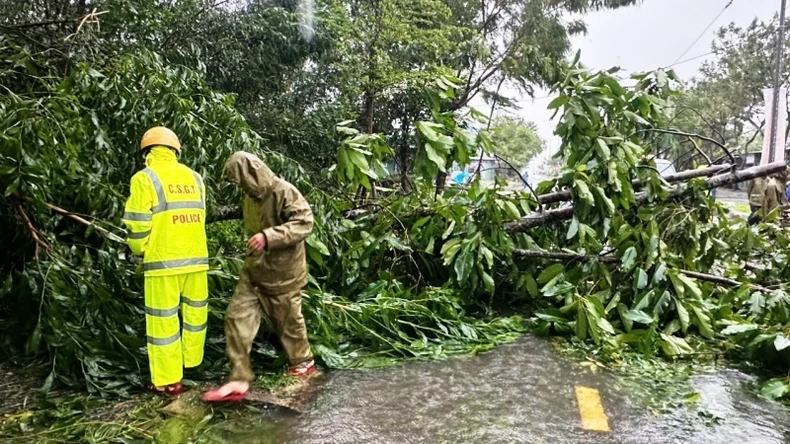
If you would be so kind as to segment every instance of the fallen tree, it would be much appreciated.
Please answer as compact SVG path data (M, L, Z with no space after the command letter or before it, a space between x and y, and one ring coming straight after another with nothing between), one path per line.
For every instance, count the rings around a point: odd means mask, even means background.
M784 171L787 167L784 162L775 162L770 164L758 166L743 170L715 176L705 181L703 188L710 189L748 181L761 177L766 177ZM571 219L575 211L573 206L566 207L528 215L519 221L506 224L506 230L511 233L521 233L536 227ZM642 192L635 195L636 205L641 205L655 199L654 195L646 192ZM674 187L668 191L668 196L673 199L691 191L688 187Z
M416 152L412 194L383 191L375 202L376 217L345 218L357 192L380 183L379 166L392 154L383 135L363 134L346 123L337 129L345 138L338 149L338 166L320 179L329 188L317 189L298 165L270 151L231 106L229 98L211 91L194 71L171 69L150 53L126 56L106 66L73 65L62 77L27 76L38 60L7 47L2 60L24 60L5 68L32 82L16 97L0 96L0 131L10 148L0 156L0 207L12 233L3 239L5 279L0 284L0 349L4 356L46 356L52 364L50 380L117 395L128 395L146 382L144 312L142 308L142 276L123 245L108 234L124 235L118 227L130 176L143 166L136 151L128 149L149 125L163 123L184 134L184 145L201 151L184 151L183 161L204 175L215 220L239 217L237 191L222 180L221 166L232 150L242 146L263 156L276 172L299 187L314 206L315 228L306 245L311 284L305 288L304 313L316 355L332 368L352 365L362 356L381 358L426 357L483 349L513 338L525 328L519 317L490 316L491 301L497 298L513 307L524 301L553 316L540 327L557 334L570 332L601 345L624 336L645 353L683 354L693 347L695 334L712 339L721 321L740 322L746 315L757 282L790 282L784 252L743 225L710 217L718 209L702 190L779 171L779 165L724 174L671 189L655 170L645 167L656 151L642 129L667 125L671 86L663 73L642 76L633 88L623 88L611 74L569 70L567 82L557 86L552 108L562 113L559 127L566 173L542 193L574 200L571 207L542 211L530 196L477 182L437 193L434 178L451 164L468 165L480 151L493 150L487 131L471 132L466 114L447 112L446 104L463 82L445 77L428 86L429 120L414 122ZM224 372L222 315L239 272L240 261L220 255L220 245L211 252L209 337L203 370L208 378ZM611 259L558 261L549 257L520 260L526 250L547 252L564 251ZM679 174L670 180L688 180L713 174L725 166ZM700 285L692 274L713 275L723 270L717 285ZM786 235L772 231L770 238L786 248ZM748 262L764 270L748 272L735 265ZM777 298L776 294L759 290L759 298ZM157 85L157 90L141 92L144 85ZM157 110L171 110L165 117L155 117ZM130 126L128 116L143 116Z
M716 165L701 169L687 170L663 176L661 177L665 182L670 184L687 181L696 178L713 176L724 171L733 169L735 165L729 164ZM538 196L538 201L543 205L573 200L570 190L563 190L555 192L543 194ZM635 188L641 188L642 184L641 180L635 179L630 184Z

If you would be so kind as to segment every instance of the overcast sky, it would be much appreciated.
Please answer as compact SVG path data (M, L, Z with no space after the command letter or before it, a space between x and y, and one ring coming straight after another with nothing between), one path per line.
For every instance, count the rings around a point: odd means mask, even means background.
M588 28L588 33L573 40L574 50L581 49L583 63L591 69L607 69L617 65L628 73L652 70L675 63L681 55L722 10L730 0L643 0L639 6L591 13L585 18ZM747 26L755 17L768 22L780 8L780 0L733 0L732 4L706 33L681 60L689 59L709 52L716 29L733 22L740 26ZM520 102L522 109L515 113L538 124L539 134L553 146L558 144L552 135L556 122L550 121L551 113L545 109L551 99L539 99ZM674 67L675 71L686 80L693 77L706 58L701 58ZM537 91L536 97L547 96L547 91Z

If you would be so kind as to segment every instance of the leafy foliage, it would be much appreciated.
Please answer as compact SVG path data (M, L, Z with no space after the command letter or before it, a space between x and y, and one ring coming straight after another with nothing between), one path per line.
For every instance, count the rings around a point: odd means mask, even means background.
M505 116L501 116L494 119L492 123L492 133L491 137L495 153L510 161L515 167L521 169L525 168L531 159L545 148L545 142L538 136L535 124L531 122L525 122L518 118L514 118Z
M583 24L562 22L562 13L623 6L633 1L514 2L503 5L502 13L491 20L491 3L476 5L436 1L328 2L321 5L316 40L304 41L293 5L249 2L234 9L201 2L173 2L156 9L134 0L71 2L59 13L38 2L29 12L8 7L11 20L30 20L37 14L75 24L61 14L85 14L87 7L112 6L102 31L92 21L76 34L67 24L43 28L47 39L37 40L9 21L1 22L8 33L0 38L0 125L0 214L7 222L0 292L0 348L4 356L47 355L53 368L47 385L57 381L105 394L128 395L146 379L139 268L127 255L118 224L128 179L142 164L135 148L139 135L150 126L163 123L175 129L185 146L184 162L206 176L211 211L239 201L237 191L221 182L220 169L226 157L237 148L261 154L277 173L296 184L313 204L317 227L307 242L311 280L305 296L305 315L315 349L327 365L338 367L371 364L364 357L433 358L456 352L473 352L513 338L524 329L520 318L495 316L494 302L527 303L539 307L534 320L538 333L574 335L608 351L626 349L675 357L691 355L710 340L731 337L736 348L775 365L784 362L789 348L787 295L752 291L749 282L778 285L789 280L786 253L790 240L770 222L752 230L742 221L729 221L697 180L684 185L685 193L673 198L651 159L658 153L651 131L668 127L674 115L677 83L672 71L634 75L634 87L624 87L613 72L590 73L576 60L566 67L567 35L581 30ZM468 165L476 153L505 149L501 131L471 130L485 123L485 115L465 107L471 98L508 79L528 90L532 84L554 84L557 97L550 105L560 116L562 174L538 187L538 193L569 190L573 198L574 218L515 234L506 227L560 204L539 206L532 194L508 190L503 182L485 188L477 178L469 186L444 189L439 179L451 164ZM210 226L213 248L207 377L222 373L222 314L241 263L220 254L244 244L233 223ZM590 261L519 260L522 249L576 252ZM386 163L395 154L410 192L382 187ZM684 271L718 273L744 283L740 289L725 289L690 278ZM786 396L783 380L766 385L766 396ZM266 147L274 147L306 162L312 174L287 157ZM254 355L271 360L270 349L259 349ZM363 201L359 187L369 190L370 199Z

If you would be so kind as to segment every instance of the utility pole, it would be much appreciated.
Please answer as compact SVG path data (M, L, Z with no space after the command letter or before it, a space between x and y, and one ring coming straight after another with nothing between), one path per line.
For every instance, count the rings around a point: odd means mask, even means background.
M781 84L782 61L785 43L784 33L785 31L785 16L786 0L781 0L781 4L779 30L777 39L776 58L772 111L770 139L769 162L774 162L776 153L777 131L779 108L779 96Z

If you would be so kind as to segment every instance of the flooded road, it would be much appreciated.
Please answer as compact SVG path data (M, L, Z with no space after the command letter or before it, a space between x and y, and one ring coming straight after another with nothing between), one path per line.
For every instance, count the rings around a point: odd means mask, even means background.
M473 357L460 357L441 362L417 362L390 369L333 372L310 408L301 415L270 409L254 419L221 423L208 429L208 434L218 441L257 443L638 443L790 443L790 414L780 406L761 400L744 391L751 378L731 369L695 376L691 383L699 394L698 408L720 419L706 423L690 414L658 416L633 404L614 376L604 371L593 372L558 355L546 340L528 337L521 342ZM600 415L607 431L586 430L590 416ZM579 397L579 387L596 396L592 401Z

